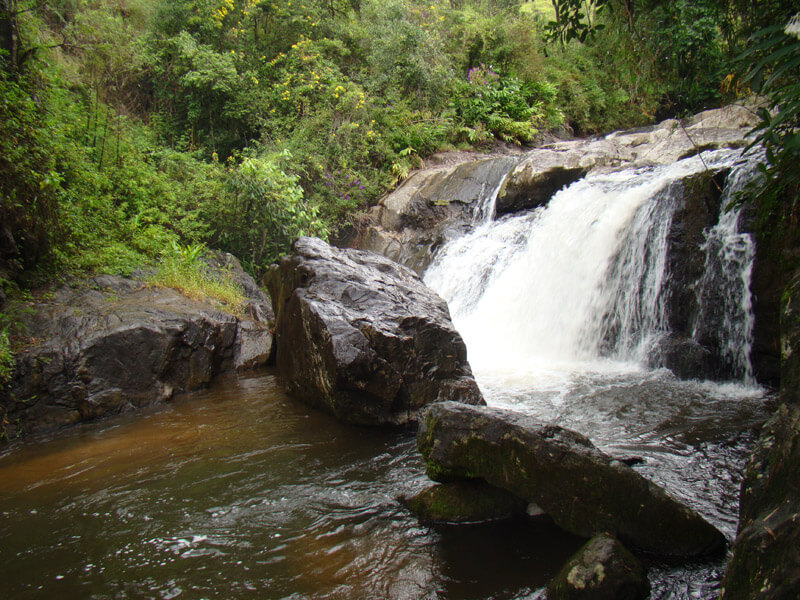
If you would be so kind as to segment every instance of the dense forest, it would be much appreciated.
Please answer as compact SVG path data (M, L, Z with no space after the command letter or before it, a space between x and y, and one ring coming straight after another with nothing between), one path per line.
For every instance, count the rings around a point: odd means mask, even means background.
M759 140L767 146L766 184L759 192L764 215L775 222L792 224L800 177L795 167L800 159L800 23L792 0L535 0L181 0L1 0L0 5L0 287L0 379L8 374L14 331L10 299L45 281L91 272L128 273L147 265L171 265L181 278L206 247L232 252L256 275L281 254L298 234L334 237L345 227L357 227L366 210L432 153L450 149L492 150L502 146L534 144L548 134L580 136L640 125L720 105L757 92L769 98L772 111L763 111Z

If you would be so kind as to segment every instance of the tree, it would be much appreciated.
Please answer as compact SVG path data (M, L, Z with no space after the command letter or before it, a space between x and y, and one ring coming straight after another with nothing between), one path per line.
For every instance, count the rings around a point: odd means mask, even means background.
M741 60L749 66L744 80L750 83L754 91L766 97L768 103L758 111L761 119L756 131L757 135L751 146L759 145L763 147L766 161L760 167L765 181L755 189L759 212L763 221L776 222L784 229L795 226L800 216L798 212L800 200L800 172L797 167L800 163L800 12L786 22L762 29L753 36L751 47L741 55Z

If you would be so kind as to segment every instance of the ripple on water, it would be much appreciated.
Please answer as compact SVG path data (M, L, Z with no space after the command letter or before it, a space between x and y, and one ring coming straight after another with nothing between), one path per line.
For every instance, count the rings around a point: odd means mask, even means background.
M6 598L117 598L121 597L350 599L354 598L494 600L533 598L580 541L547 526L528 524L432 528L420 524L397 503L397 496L417 491L428 483L411 431L370 429L344 425L283 396L270 373L261 376L223 379L209 391L141 415L79 428L64 438L17 450L0 458L0 574ZM540 418L579 429L611 453L644 458L638 470L669 487L732 537L739 469L752 437L740 434L761 418L760 397L742 401L729 410L724 399L688 387L675 390L657 377L646 381L581 382L579 388L492 400L539 414ZM722 565L652 564L655 598L710 598Z

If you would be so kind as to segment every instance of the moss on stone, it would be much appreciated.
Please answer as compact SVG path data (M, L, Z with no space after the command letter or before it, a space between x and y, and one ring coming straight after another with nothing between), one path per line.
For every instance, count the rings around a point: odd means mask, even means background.
M481 522L519 517L525 514L527 503L508 492L481 481L460 481L433 485L403 502L424 522L442 523L456 523Z

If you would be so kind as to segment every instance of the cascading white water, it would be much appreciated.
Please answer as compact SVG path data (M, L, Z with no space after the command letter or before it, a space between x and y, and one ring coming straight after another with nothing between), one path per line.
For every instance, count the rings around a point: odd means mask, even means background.
M720 202L726 207L734 190L750 175L738 169L739 153L722 150L662 167L590 176L555 194L544 208L475 225L470 233L443 246L425 275L425 281L448 301L455 326L464 337L475 376L489 405L531 414L541 422L563 426L586 435L596 446L616 457L637 458L636 470L702 513L732 538L737 530L737 486L729 493L720 491L749 450L747 432L764 419L764 391L750 383L749 351L752 335L749 281L753 258L751 237L739 231L739 211L723 211L715 227L712 222L718 207L690 203L688 199L707 201L717 193L697 197L712 181L704 177L684 179L694 174L732 169ZM690 365L696 358L703 374L717 368L724 381L683 380L664 367L676 352ZM663 598L714 598L719 591L697 592L681 582L681 588L665 586L656 594ZM742 447L742 459L726 459L730 448ZM707 349L712 347L718 356L708 360ZM703 586L714 579L701 575Z
M709 339L721 350L723 358L735 374L749 384L755 384L750 356L753 339L754 319L750 287L755 256L755 245L751 235L738 231L743 209L739 206L735 206L723 212L717 225L706 233L706 241L703 247L705 254L705 272L696 289L700 311L694 323L693 337L700 342ZM735 199L735 195L756 175L757 169L753 160L734 169L729 178L721 200L723 207L728 207Z
M667 330L666 297L668 235L678 199L671 189L677 180L712 167L733 165L739 154L729 151L721 151L677 162L667 167L632 170L588 177L555 194L546 208L484 224L442 249L425 275L425 281L448 301L455 324L467 343L470 361L480 380L497 376L514 380L534 378L542 385L542 373L561 378L577 372L617 372L644 369ZM730 266L722 269L726 274L750 268L742 265L740 248L750 236L737 233L734 213L724 213L722 221L709 235L707 261L714 262L713 248L720 247ZM733 310L728 324L738 337L725 332L734 360L746 362L752 330ZM737 275L742 284L730 291L731 302L741 308L749 301L749 275Z

